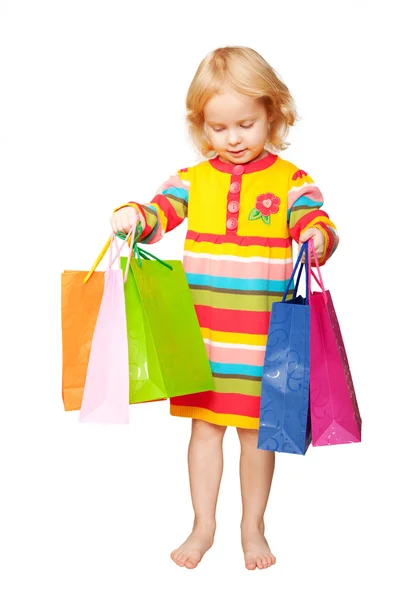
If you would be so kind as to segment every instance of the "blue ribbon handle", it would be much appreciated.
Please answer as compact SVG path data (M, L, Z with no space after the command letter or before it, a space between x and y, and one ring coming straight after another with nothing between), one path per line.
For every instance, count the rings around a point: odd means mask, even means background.
M306 304L309 304L309 289L310 285L309 278L309 261L308 242L304 242L302 246L298 255L297 260L290 279L286 287L282 301L285 302L290 289L292 283L304 252L305 252L306 279ZM304 265L305 264L301 263L296 282L293 297L296 297L299 284Z

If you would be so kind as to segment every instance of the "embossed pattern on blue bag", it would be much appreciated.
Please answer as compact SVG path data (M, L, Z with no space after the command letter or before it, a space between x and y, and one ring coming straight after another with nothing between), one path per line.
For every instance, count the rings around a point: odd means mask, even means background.
M293 300L285 300L304 251L308 262L307 244L303 244L282 302L275 302L272 307L264 365L260 409L260 423L258 437L258 449L305 455L311 439L309 404L310 364L310 309L308 301L309 282L307 276L306 289L306 299L297 295L298 284L302 269L300 269ZM306 276L308 271L306 266Z

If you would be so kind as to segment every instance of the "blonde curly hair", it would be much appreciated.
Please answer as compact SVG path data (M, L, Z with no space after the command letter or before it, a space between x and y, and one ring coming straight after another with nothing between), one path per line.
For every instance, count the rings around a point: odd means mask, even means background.
M215 153L212 146L206 136L204 128L204 108L211 97L220 92L224 84L228 84L238 92L254 98L262 99L270 117L269 133L266 147L273 152L278 152L287 148L290 144L285 141L290 126L294 125L298 117L294 101L287 87L275 71L264 59L261 55L251 48L239 46L229 46L213 50L202 60L190 85L186 99L186 118L189 128L189 132L196 146L203 156L209 157Z

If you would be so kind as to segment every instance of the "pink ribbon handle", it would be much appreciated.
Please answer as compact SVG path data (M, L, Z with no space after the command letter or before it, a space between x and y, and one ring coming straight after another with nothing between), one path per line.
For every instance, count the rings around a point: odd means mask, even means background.
M308 247L309 257L308 266L309 272L313 277L320 287L322 291L325 303L327 303L327 297L320 269L320 267L314 244L311 237L308 241ZM311 268L311 256L313 256L316 268L318 273L318 278L314 272ZM311 279L309 279L310 285L311 287Z
M116 260L119 256L128 239L130 238L129 248L126 266L125 268L124 277L123 281L126 282L128 274L130 261L133 251L134 240L134 236L136 229L137 221L132 226L129 232L119 248L118 247L117 238L113 231L111 235L110 240L109 259L109 263L105 275L107 277L110 270ZM115 245L117 251L113 258L113 246Z

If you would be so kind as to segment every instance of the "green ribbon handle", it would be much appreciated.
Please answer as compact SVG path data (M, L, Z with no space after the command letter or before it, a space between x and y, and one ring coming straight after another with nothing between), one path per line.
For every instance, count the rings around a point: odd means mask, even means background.
M138 241L143 231L141 223L139 222L136 227L133 248L133 254L135 259L137 263L140 268L142 267L142 259L149 260L149 257L153 258L161 264L166 267L172 271L173 267L147 251L142 248L138 247ZM128 236L122 232L118 231L116 234L116 236L123 240Z

